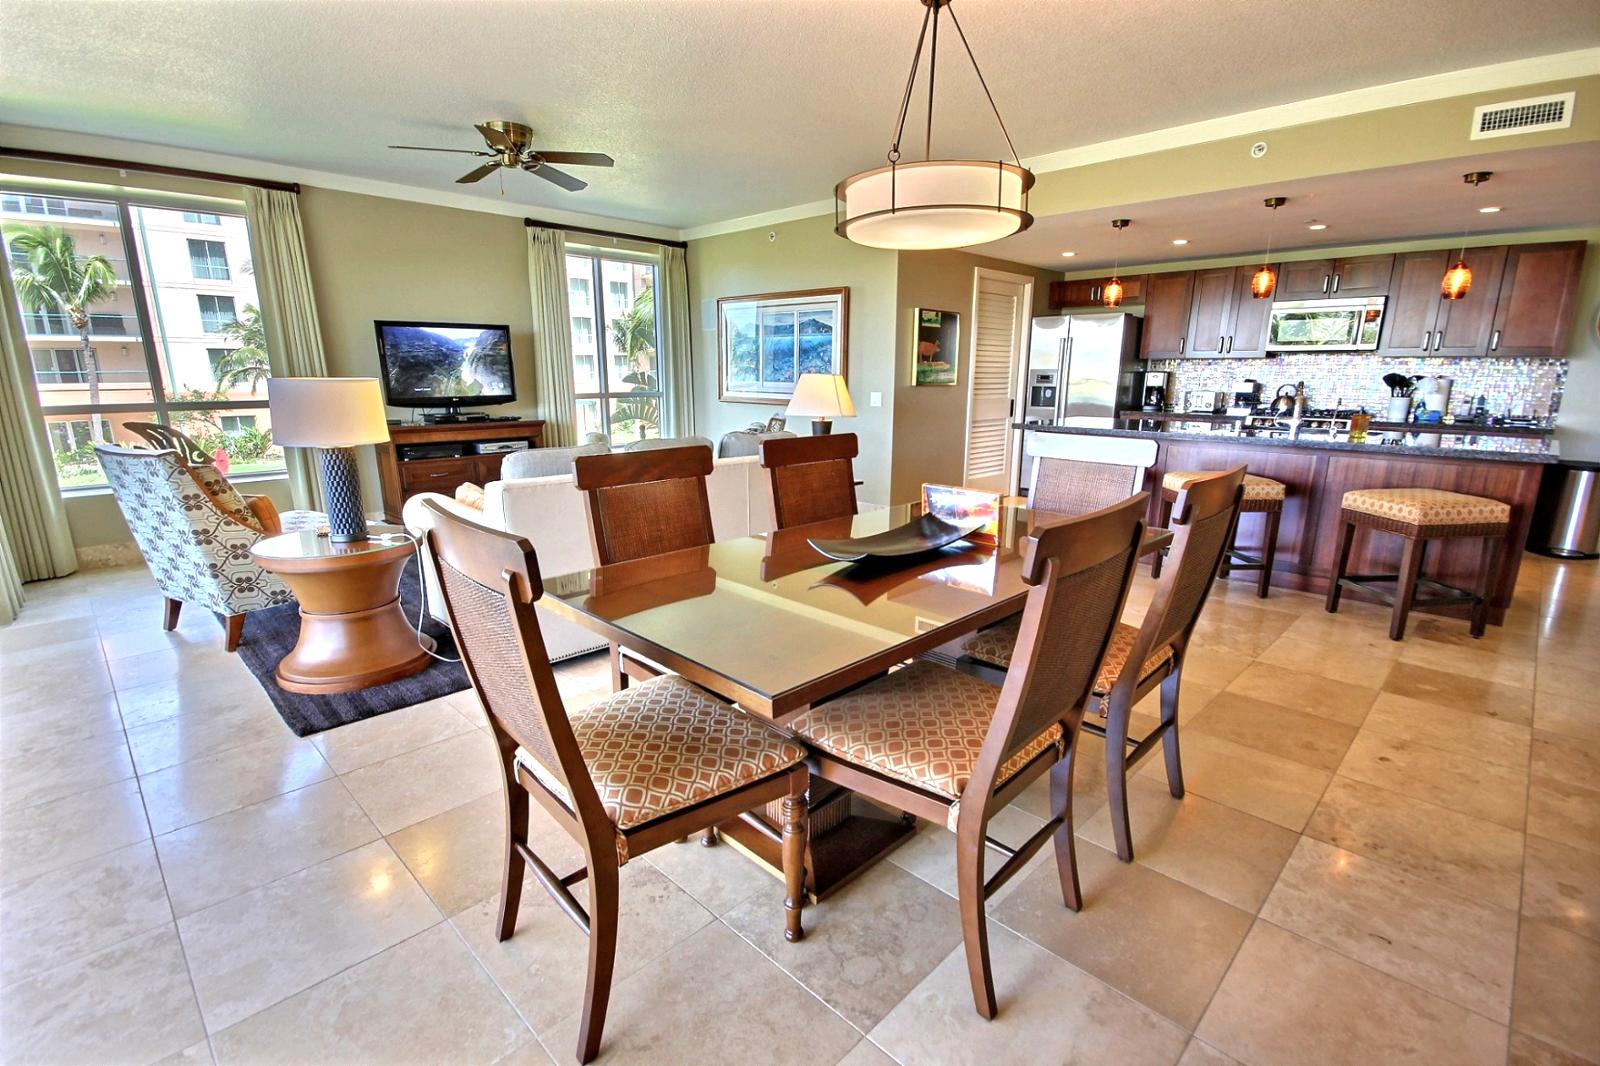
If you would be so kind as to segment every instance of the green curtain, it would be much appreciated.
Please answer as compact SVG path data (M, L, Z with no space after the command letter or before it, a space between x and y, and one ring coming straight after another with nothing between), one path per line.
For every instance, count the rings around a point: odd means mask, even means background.
M564 232L555 229L529 228L529 275L534 331L534 378L538 416L545 420L544 445L550 447L564 447L576 444L574 367L571 345L571 326L568 307Z
M326 377L328 372L305 245L297 195L288 191L246 187L245 198L251 225L255 275L268 339L272 373L277 376ZM295 507L323 511L322 491L312 448L290 448L286 450L286 461Z
M686 253L681 247L661 246L660 283L662 293L660 308L664 337L662 378L665 384L670 424L663 429L663 435L686 436L694 433L694 410L690 310Z
M31 357L22 329L9 270L0 270L0 622L10 622L22 605L22 582L63 576L77 569L76 555L64 504L60 495L34 381Z

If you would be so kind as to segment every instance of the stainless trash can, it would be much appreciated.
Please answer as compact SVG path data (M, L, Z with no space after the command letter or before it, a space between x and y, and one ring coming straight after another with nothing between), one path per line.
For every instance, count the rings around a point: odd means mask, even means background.
M1552 557L1568 559L1591 559L1600 557L1600 462L1565 460L1546 468L1529 542L1530 549Z

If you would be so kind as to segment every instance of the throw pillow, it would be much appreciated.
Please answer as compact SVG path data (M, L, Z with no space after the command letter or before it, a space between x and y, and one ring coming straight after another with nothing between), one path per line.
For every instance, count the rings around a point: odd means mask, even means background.
M484 490L478 485L468 482L457 487L454 496L455 501L463 506L477 510L482 511L484 507Z

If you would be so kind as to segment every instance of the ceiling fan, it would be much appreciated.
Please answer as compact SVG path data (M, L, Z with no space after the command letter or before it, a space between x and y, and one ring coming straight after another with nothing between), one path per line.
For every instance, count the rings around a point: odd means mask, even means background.
M393 149L432 151L474 155L489 160L456 180L458 184L476 183L501 168L524 169L568 191L577 192L587 187L587 183L548 164L555 163L574 165L609 167L614 166L614 159L602 153L555 151L532 148L533 130L525 124L508 121L485 121L474 126L483 137L489 150L475 150L396 145L389 145Z

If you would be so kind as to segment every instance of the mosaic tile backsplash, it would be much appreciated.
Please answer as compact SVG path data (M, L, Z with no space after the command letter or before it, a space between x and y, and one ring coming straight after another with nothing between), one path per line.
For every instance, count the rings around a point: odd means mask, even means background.
M1233 392L1235 384L1251 377L1261 382L1263 398L1270 399L1280 385L1304 380L1311 407L1362 407L1382 418L1390 395L1381 379L1386 372L1453 378L1452 408L1477 395L1486 395L1491 414L1554 418L1559 409L1569 364L1566 359L1399 358L1363 353L1297 353L1262 359L1182 359L1150 361L1146 369L1173 373L1169 404L1181 405L1188 390Z

